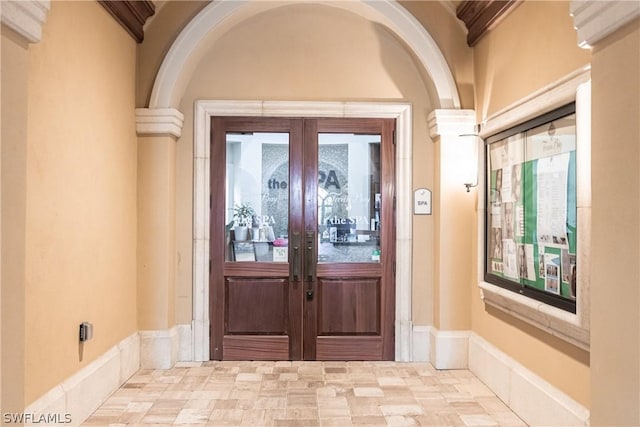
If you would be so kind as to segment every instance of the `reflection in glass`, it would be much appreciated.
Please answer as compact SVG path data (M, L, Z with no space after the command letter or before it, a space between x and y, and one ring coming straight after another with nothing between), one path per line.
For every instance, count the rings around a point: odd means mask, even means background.
M529 129L525 129L505 138L490 140L487 146L488 174L486 271L497 284L506 283L510 286L518 285L522 288L532 288L567 299L576 299L577 207L576 154L576 137L575 114L570 114Z
M226 133L226 176L225 189L226 261L288 262L289 158L289 133Z
M380 135L331 134L321 133L318 137L318 231L319 240L318 261L323 263L334 262L380 262L381 197L380 181Z

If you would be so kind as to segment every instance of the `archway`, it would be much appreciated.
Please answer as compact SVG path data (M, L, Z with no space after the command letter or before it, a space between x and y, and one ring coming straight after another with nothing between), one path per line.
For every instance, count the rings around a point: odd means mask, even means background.
M202 101L195 106L194 149L196 156L205 152L208 141L208 117L213 114L270 115L323 116L328 114L335 117L351 116L392 117L398 120L399 159L397 180L398 196L398 258L403 260L398 267L396 339L396 360L412 360L411 333L411 247L412 243L411 212L412 195L411 188L412 165L411 161L412 129L412 114L410 104L374 103L287 103L254 101L244 102L214 102ZM209 39L215 31L230 28L255 15L286 4L273 2L244 2L222 0L209 4L188 24L177 38L164 59L155 81L149 104L148 113L159 116L167 112L169 133L179 136L183 118L175 122L171 116L182 116L177 110L188 80L206 49ZM440 107L459 109L460 103L456 86L445 59L432 38L417 20L395 0L374 2L334 2L316 1L312 2L344 10L385 26L407 45L432 80ZM203 156L204 164L194 163L194 269L192 341L193 356L197 360L208 360L208 324L207 307L209 302L205 261L207 253L203 226L201 231L197 224L208 224L208 190L205 171L209 166Z
M185 85L204 50L202 46L216 29L235 25L251 16L287 4L279 2L259 2L228 0L217 0L205 7L182 31L171 46L162 63L155 80L149 103L148 109L177 108ZM332 2L318 0L312 2L342 9L383 25L405 42L433 81L439 100L439 108L460 108L460 101L454 78L442 53L433 39L417 19L395 0L373 1L354 1Z

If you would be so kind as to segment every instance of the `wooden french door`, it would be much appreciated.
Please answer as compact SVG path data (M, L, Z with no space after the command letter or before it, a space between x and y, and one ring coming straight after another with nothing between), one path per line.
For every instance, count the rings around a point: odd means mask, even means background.
M395 289L394 134L395 122L391 119L312 119L213 117L211 124L211 216L210 231L211 359L216 360L392 360L394 356Z

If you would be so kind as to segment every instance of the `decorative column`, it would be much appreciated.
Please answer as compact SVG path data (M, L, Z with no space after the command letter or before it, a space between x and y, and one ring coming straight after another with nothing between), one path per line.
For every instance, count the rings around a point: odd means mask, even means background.
M175 173L175 145L181 134L184 117L178 110L168 108L164 109L136 109L136 128L138 135L138 283L137 301L138 309L138 321L141 337L141 352L140 359L142 368L170 368L175 364L177 357L178 339L175 328L175 284L176 250L175 197L176 178Z
M591 48L591 184L591 255L589 266L591 301L590 320L590 356L591 392L590 419L591 425L640 425L640 298L639 284L640 280L640 225L638 219L640 196L637 185L640 181L640 127L638 120L640 113L640 3L636 1L574 1L570 5L580 47Z
M1 314L0 344L1 384L0 391L1 413L23 413L25 406L24 396L25 370L25 316L26 198L27 124L28 109L29 45L41 41L43 27L50 7L49 1L35 0L29 2L8 0L3 0L0 4L2 28L1 118L1 145L0 180L1 228L0 243L1 247L0 270L1 279L0 294Z
M435 331L431 334L430 359L433 365L439 369L467 368L467 352L468 332L471 327L470 300L475 258L474 231L477 188L472 188L468 193L464 183L468 183L469 167L473 161L477 167L477 154L480 150L469 150L468 135L474 134L476 119L474 110L446 110L438 109L429 114L428 119L430 135L436 147L435 176L435 188L433 194L433 204L435 247L436 258L435 262L434 317Z

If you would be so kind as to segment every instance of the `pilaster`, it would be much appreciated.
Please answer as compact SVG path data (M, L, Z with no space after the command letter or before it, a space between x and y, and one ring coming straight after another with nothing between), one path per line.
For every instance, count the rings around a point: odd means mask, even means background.
M474 110L446 110L438 109L429 114L428 119L430 135L436 147L436 183L433 206L435 230L435 245L434 253L437 253L434 298L434 327L444 330L469 330L471 325L470 308L472 265L467 261L475 258L472 243L476 197L476 191L467 192L464 178L472 162L477 162L477 147L474 153L469 152L465 137L475 132L476 119Z
M176 141L180 136L184 117L177 109L136 109L136 119L138 138L138 320L139 328L144 331L165 331L175 326L175 278L176 256L175 204L176 173L175 169Z
M591 159L591 196L583 201L591 205L589 215L584 217L590 229L590 258L587 265L591 293L590 306L590 420L592 425L640 425L640 319L638 315L640 271L638 260L640 256L640 227L637 219L640 208L640 195L635 184L640 182L640 158L638 154L640 103L640 4L636 1L573 1L570 6L581 47L591 47L591 94L590 105Z

